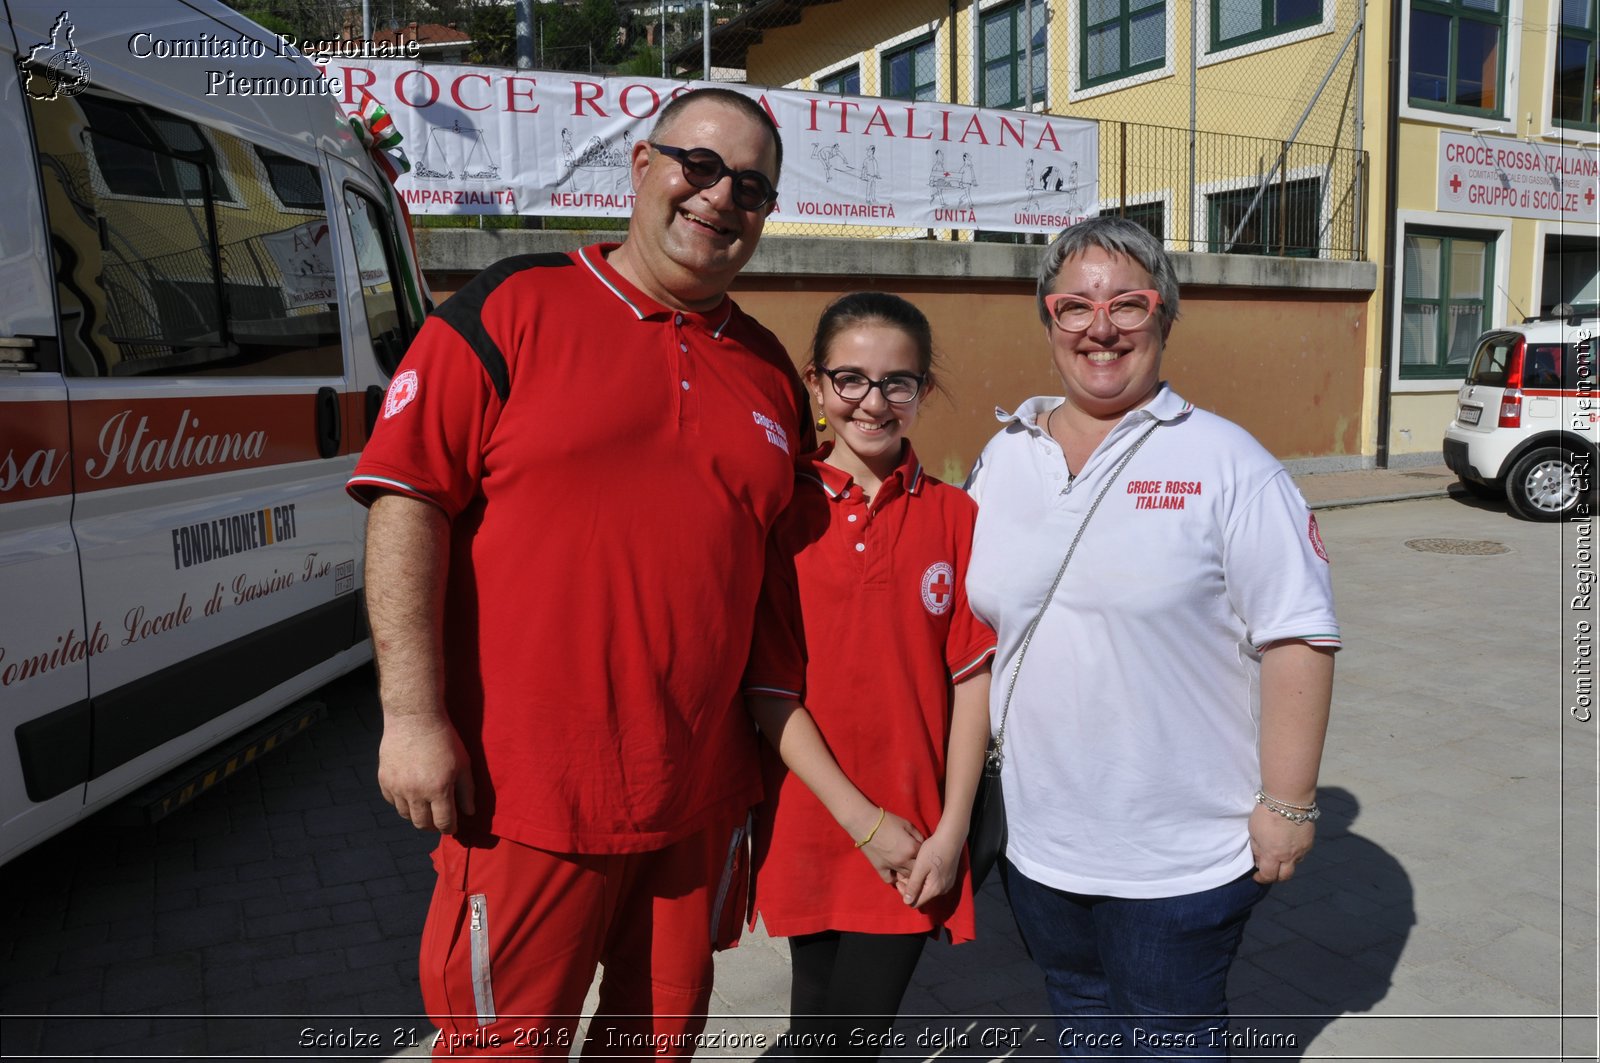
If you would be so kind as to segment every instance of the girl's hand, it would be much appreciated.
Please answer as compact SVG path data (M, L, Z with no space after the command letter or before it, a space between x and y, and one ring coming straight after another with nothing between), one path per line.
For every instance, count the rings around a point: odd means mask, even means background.
M921 846L909 877L900 883L902 896L906 904L918 908L947 893L955 886L960 866L960 859L965 839L956 832L937 831Z
M903 877L910 874L925 837L910 822L886 810L870 842L860 848L861 854L865 856L885 883L893 884L898 876ZM873 825L870 821L862 828L858 838L870 831ZM877 820L876 809L873 815L873 823Z

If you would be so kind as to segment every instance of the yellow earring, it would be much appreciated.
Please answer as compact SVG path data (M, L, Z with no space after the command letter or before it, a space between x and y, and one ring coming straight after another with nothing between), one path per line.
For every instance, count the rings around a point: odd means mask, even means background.
M815 420L816 427L819 431L826 430L827 426L827 420L825 416L820 416Z

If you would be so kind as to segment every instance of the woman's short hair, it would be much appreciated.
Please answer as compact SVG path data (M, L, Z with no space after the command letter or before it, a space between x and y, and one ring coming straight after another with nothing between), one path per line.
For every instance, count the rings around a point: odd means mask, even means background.
M1036 301L1041 321L1048 325L1050 320L1044 301L1045 296L1052 293L1057 276L1066 260L1096 248L1134 260L1150 274L1161 300L1160 311L1165 325L1175 321L1179 315L1179 286L1171 259L1160 241L1139 224L1115 216L1099 216L1085 219L1061 231L1046 249L1038 271Z

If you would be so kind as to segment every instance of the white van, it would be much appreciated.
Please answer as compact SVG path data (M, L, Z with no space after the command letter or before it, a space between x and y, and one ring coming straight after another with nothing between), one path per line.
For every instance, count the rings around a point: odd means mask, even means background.
M405 267L378 173L313 66L258 26L214 0L5 0L0 47L0 184L8 198L0 217L0 863L114 799L208 753L245 761L264 743L240 747L238 736L371 657L360 596L364 516L344 491L390 373L420 321L394 286Z

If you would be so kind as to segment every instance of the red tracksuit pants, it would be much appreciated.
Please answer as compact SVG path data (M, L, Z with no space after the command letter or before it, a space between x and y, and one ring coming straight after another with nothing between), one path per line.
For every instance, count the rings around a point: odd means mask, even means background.
M713 976L712 950L737 943L745 893L742 829L718 825L660 850L631 854L556 854L496 838L491 844L466 846L446 835L433 855L438 878L423 933L420 960L421 991L428 1015L440 1031L432 1053L435 1059L475 1056L568 1057L576 1025L598 964L603 966L599 1004L582 1051L585 1057L690 1058L695 1036L704 1029Z

